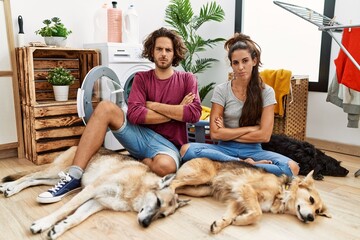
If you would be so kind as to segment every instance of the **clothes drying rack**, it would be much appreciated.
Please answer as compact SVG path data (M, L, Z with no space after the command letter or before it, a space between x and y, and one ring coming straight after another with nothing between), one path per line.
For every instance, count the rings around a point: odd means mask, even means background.
M360 27L360 24L343 25L338 22L315 11L311 9L287 3L276 1L272 2L277 5L307 21L317 26L319 30L328 33L336 42L357 68L360 72L360 66L345 47L342 44L334 35L333 32L342 32L344 28L351 28Z

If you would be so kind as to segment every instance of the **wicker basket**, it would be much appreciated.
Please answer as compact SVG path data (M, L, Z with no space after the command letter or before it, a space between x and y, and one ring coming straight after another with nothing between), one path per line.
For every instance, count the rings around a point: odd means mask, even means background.
M276 134L284 134L291 137L302 141L305 140L306 127L307 111L308 89L308 78L302 77L301 78L291 79L291 93L285 96L284 103L284 116L275 115L273 133ZM209 121L202 120L195 124L187 124L187 128L188 142L195 142L216 144L216 141L211 140L210 135Z
M276 115L274 120L274 124L273 133L278 134L284 134L299 140L305 140L306 127L307 113L308 91L308 78L300 78L296 79L291 79L291 86L292 92L284 98L284 103L285 111L284 116L280 116Z

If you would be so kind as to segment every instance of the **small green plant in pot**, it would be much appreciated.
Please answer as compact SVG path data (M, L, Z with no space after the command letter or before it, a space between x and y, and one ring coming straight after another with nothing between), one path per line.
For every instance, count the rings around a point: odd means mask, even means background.
M70 71L65 69L61 67L57 67L50 70L47 79L49 83L53 85L53 88L56 102L57 101L66 101L68 100L69 86L70 85L74 83L75 78L71 73Z
M46 19L43 22L44 26L35 32L35 33L44 37L45 43L50 46L66 47L66 40L68 36L72 33L72 31L66 28L62 22L61 24L61 19L57 17L54 17L50 19L52 20Z

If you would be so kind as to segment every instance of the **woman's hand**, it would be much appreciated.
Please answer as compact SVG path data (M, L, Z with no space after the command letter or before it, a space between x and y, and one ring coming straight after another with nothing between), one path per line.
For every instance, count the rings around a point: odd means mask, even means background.
M220 115L220 117L218 117L215 119L215 123L218 128L223 128L224 126L223 119Z

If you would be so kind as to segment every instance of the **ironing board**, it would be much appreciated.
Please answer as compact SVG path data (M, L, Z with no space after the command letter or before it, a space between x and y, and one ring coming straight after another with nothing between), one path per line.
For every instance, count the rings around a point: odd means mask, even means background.
M336 42L357 68L360 72L360 66L348 51L342 44L339 40L335 38L333 32L342 32L343 29L346 28L360 27L360 24L348 25L343 25L333 19L331 19L311 9L287 3L275 1L273 3L292 13L309 22L317 26L319 30L328 33Z
M85 125L87 123L93 111L93 100L94 94L96 94L98 99L97 101L105 100L112 101L120 107L125 109L126 105L124 98L124 91L117 76L113 70L108 67L102 66L98 66L93 68L89 71L85 77L83 82L81 88L78 89L77 96L77 109L78 115L83 121ZM99 93L93 93L96 91L97 86Z

